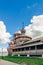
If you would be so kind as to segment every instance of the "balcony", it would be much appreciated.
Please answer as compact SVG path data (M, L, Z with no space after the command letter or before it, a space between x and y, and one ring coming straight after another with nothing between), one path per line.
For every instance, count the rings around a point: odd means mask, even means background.
M13 52L13 55L17 55L20 54L21 55L23 54L26 55L24 54L28 55L26 54L33 55L42 55L43 53L43 49L39 50L35 50L23 51L17 51Z

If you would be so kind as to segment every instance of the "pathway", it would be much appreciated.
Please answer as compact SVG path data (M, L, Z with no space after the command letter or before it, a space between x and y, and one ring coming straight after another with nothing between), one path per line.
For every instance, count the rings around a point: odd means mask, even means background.
M8 61L2 60L0 58L0 65L18 65L20 64L13 63Z

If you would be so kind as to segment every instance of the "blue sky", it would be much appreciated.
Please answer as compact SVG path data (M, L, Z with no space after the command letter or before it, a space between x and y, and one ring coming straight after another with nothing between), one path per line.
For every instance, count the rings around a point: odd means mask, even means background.
M30 24L31 22L30 23L31 18L35 15L39 15L43 14L43 0L0 0L0 20L4 22L6 26L8 32L10 32L12 36L14 33L15 32L17 32L15 31L19 29L17 28L21 29L22 27L22 23L24 20L24 24L25 26ZM7 44L3 45L6 47L7 47Z

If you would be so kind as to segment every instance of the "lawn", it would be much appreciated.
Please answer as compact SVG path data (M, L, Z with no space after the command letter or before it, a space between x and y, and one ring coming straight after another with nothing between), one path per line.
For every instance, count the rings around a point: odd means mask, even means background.
M21 64L24 65L22 64L29 65L43 65L43 58L31 57L19 57L15 56L11 57L12 56L7 56L2 59L7 60L13 62L20 64Z

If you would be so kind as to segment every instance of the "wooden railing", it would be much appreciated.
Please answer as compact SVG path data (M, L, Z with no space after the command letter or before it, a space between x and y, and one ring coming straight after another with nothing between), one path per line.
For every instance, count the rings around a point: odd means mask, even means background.
M31 54L29 55L35 54L39 54L37 55L43 54L43 49L39 50L35 50L23 51L17 51L13 52L14 55L23 54Z

